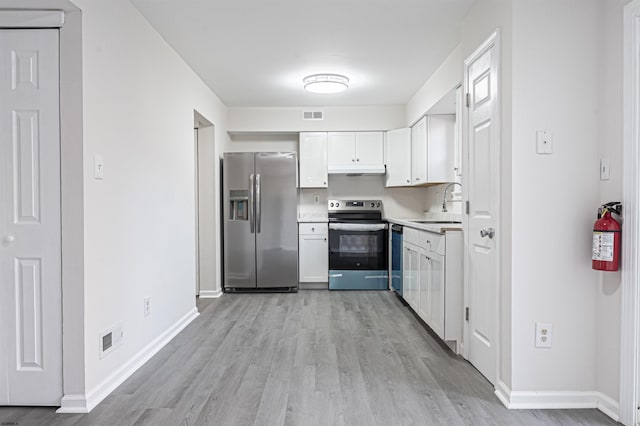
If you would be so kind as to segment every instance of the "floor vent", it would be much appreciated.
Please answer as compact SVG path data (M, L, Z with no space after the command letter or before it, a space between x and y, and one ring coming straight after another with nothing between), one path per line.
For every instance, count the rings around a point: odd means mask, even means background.
M303 120L323 120L323 112L321 111L303 111Z

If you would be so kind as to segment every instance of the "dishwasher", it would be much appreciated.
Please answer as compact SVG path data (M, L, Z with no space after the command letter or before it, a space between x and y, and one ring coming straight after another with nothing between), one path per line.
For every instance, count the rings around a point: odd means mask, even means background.
M402 251L403 243L403 226L393 224L391 228L392 235L391 252L391 284L393 289L398 295L402 296L403 292L402 280L403 276L402 269L403 249Z

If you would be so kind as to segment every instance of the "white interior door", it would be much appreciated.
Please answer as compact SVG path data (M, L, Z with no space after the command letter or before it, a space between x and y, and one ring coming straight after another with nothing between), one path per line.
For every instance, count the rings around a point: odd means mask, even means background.
M59 405L62 395L61 235L60 214L60 174L58 29L41 30L0 30L0 289L0 405Z
M498 117L498 57L497 33L465 61L465 87L469 102L468 111L467 145L468 159L466 186L468 195L469 211L467 234L467 262L466 266L469 315L468 330L468 359L490 382L495 383L496 378L498 290L498 258L497 246L499 231L498 225L500 173L499 153L500 139Z

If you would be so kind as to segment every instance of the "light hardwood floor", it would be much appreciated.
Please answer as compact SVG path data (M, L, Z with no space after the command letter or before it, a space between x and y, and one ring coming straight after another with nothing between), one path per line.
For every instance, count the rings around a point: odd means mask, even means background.
M34 425L366 425L594 425L617 424L596 410L506 410L496 398L489 383L468 363L445 348L392 292L331 292L326 291L302 291L296 294L228 294L219 299L199 300L201 315L168 345L90 413L85 415L56 415L53 408L0 408L1 424Z

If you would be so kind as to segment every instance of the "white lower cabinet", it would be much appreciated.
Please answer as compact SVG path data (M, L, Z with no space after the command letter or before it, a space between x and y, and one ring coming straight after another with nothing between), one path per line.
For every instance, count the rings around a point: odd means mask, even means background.
M443 234L439 234L405 227L403 233L404 238L403 277L403 296L409 305L420 317L441 339L458 343L454 349L458 352L463 333L463 302L462 287L463 283L462 256L462 231L448 231Z
M403 297L410 306L416 311L418 310L419 302L419 250L417 246L405 242L403 245Z
M327 223L299 223L299 282L324 283L328 283L328 227Z

